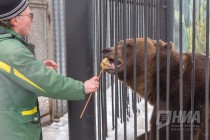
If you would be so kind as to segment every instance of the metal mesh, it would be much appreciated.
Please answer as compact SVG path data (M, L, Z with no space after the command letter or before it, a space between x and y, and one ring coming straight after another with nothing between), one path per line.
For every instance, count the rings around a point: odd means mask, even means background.
M34 17L32 26L31 27L31 32L29 36L28 37L29 42L32 42L35 46L35 52L37 60L46 60L48 57L48 35L47 31L48 31L47 6L47 1L45 0L38 0L40 1L34 0L32 0L28 2L30 2L30 7L33 14L34 12ZM39 97L40 111L41 115L42 115L46 114L50 112L49 105L49 98L45 97Z
M28 38L30 42L31 42L36 45L35 49L36 57L38 60L44 60L48 58L48 42L47 31L48 27L47 18L47 4L45 3L42 4L38 3L31 2L30 4L32 13L34 13L34 18L33 23L31 27L31 33Z
M49 41L51 39L52 35L52 30L49 25L50 25L50 17L52 13L52 12L48 12L48 10L50 11L50 3L48 3L52 1L46 0L29 0L31 10L34 15L33 23L31 27L31 32L29 36L28 37L28 41L34 44L35 46L35 53L37 60L44 61L42 60L50 59L54 58L54 52L51 50L54 50L53 45L53 43L56 43L56 39L55 42ZM39 97L39 103L41 116L47 115L48 114L52 115L51 118L63 116L62 115L67 112L67 103L66 101L58 100L53 100L51 103L49 98L45 97ZM61 65L58 69L58 73L62 67L63 68ZM52 112L50 112L50 108L52 108ZM56 5L57 7L60 5ZM55 50L55 54L56 52L56 48Z

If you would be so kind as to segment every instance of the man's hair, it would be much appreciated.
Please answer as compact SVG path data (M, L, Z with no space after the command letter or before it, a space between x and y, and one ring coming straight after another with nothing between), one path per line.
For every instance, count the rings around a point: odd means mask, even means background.
M10 24L10 20L0 20L0 25L6 28L10 28L9 29L13 26Z

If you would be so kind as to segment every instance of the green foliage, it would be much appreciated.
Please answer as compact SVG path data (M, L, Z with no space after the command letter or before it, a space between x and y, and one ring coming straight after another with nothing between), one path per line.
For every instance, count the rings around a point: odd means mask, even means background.
M205 2L201 4L198 12L199 12L198 16L199 15L196 19L196 23L195 36L195 48L196 52L201 53L206 53L206 18L204 17L206 10L206 0ZM192 24L189 28L189 51L192 51L192 47L193 33L193 26Z
M186 26L186 21L183 15L182 18L182 22L183 20L182 25L182 43L183 51L186 52L188 51L189 37L189 28L187 24ZM175 20L174 21L174 38L175 36L174 41L174 43L176 47L176 48L179 52L179 41L180 43L179 36L179 23L180 25L179 16L179 11L177 10L175 10L174 15Z
M206 7L206 0L199 0L201 1L196 1L196 19L195 36L195 51L199 53L206 53ZM182 22L183 20L182 27L182 37L183 47L183 51L192 51L193 33L193 2L190 0L185 0L187 1L183 1L183 8ZM180 10L179 9L179 3L175 3L174 21L174 40L175 46L177 46L179 47L179 14Z

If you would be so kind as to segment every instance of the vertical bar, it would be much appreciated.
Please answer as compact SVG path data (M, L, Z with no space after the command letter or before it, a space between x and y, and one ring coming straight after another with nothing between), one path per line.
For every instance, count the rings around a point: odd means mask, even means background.
M118 97L118 72L117 74L118 68L116 68L115 73L115 115L116 113L115 118L115 140L119 139L118 138L118 132L117 134L118 130L118 123L117 119L119 116L119 111L118 106L119 108ZM114 16L115 14L114 18L115 16L114 20L115 18L114 25L114 31L115 33L114 32L115 38L115 45L116 49L115 54L115 66L117 66L118 58L118 48L117 50L118 42L118 14L117 16L118 8L118 1L116 0L115 1L114 5L115 3L114 9L115 11Z
M114 79L112 74L111 77L111 88L112 102L112 130L114 130L114 121L116 113L115 115L114 111L114 91L113 87Z
M103 73L103 79L102 86L103 84L101 91L102 89L102 97L101 95L102 99L102 140L106 140L107 134L107 110L106 105L107 107L106 100L106 84L105 73Z
M61 60L62 72L61 70L62 75L65 75L66 77L66 63L65 65L66 61L66 46L65 48L66 44L65 31L66 31L65 26L65 1L63 0L59 0L59 5L60 11L59 9L60 13L59 15L60 27L60 35L61 33L60 40L61 46L60 46L61 48L60 53L62 57L61 56ZM62 101L61 101L62 103L64 102Z
M119 90L120 89L119 99L120 99L119 109L120 111L120 119L122 124L125 120L124 117L123 117L125 112L124 109L126 110L126 107L124 105L124 98L125 98L124 94L121 93L125 91L122 91L121 87L122 88L122 84L121 81L119 86L120 86ZM124 131L124 133L125 133L125 132Z
M180 93L179 91L180 95L179 93L180 99L180 113L181 111L180 115L179 113L181 121L180 122L180 140L183 140L183 115L182 117L183 109L183 56L182 52L183 54L182 34L182 21L183 23L182 18L182 0L180 0L179 3L179 9L180 7L179 12L180 10L179 17L179 44L180 42L179 46L180 48L179 53L180 57L179 61L180 67L179 65L180 69L179 68L180 72Z
M140 18L139 20L140 8L140 4L139 0L137 0L137 16L136 14L137 20L137 36L139 39L139 34L140 30L139 27L140 23L139 25Z
M151 20L150 23L151 21L149 29L150 28L151 28L150 31L151 31L151 35L148 37L153 38L154 38L154 29L153 24L154 20L153 13L153 0L150 0L150 16Z
M110 9L110 46L113 46L114 44L114 31L113 33L114 29L114 26L113 28L114 22L114 0L110 0L110 6L111 4Z
M101 52L102 48L101 49L102 45L102 40L103 36L102 38L103 33L102 28L103 30L102 26L103 22L102 21L103 16L102 15L102 1L100 0L98 0L98 4L99 10L98 8L99 22L98 30L99 32L99 45L98 49L99 48L98 52ZM100 87L99 92L100 92L99 97L100 107L99 105L100 109L99 107L100 115L100 130L99 128L100 132L100 140L104 140L103 125L103 104L102 95L103 97L102 93L103 95L102 91L102 87ZM98 58L100 58L96 60L98 60L98 65L101 61L100 53ZM101 66L97 65L97 74L100 70L100 67Z
M170 42L172 39L172 25L173 17L172 19L173 15L172 16L173 8L173 1L171 0L167 0L166 3L166 31L167 48L167 78L166 82L167 80L166 87L167 85L166 92L166 110L169 111L170 111L170 54L171 56L170 51ZM170 132L169 128L170 126L171 125L167 125L166 128L166 140L169 140Z
M130 2L131 4L130 0L128 0L128 13L127 11L128 15L127 14L128 18L128 29L127 34L128 32L128 38L130 38L130 33L131 35L130 30L130 26L131 28L130 23L129 21L131 21L130 17L132 17L130 15L131 11L130 13L131 6Z
M57 63L58 67L58 68L57 72L59 73L61 72L60 59L59 49L60 43L59 37L60 35L59 28L59 24L58 20L59 22L58 18L59 16L58 12L59 10L57 4L58 6L58 2L57 0L53 0L52 2L53 8L53 25L54 29L53 27L54 30L53 30L55 38L54 48L56 49L54 49L55 53L55 62ZM55 100L56 110L55 112L58 116L58 100Z
M180 112L183 112L183 60L182 49L183 51L182 46L182 0L180 0L180 13L179 17L180 23L179 38L180 46L179 44L180 48L180 63L179 61L180 65L180 96L179 94L180 98ZM180 125L180 139L183 140L183 119L181 115L183 113L180 113L181 122Z
M153 6L153 12L152 10L153 14L153 27L152 25L153 31L153 37L151 38L155 38L156 32L156 6L155 8L157 1L158 0L153 0L152 4Z
M148 37L152 38L150 37L153 37L151 35L152 31L151 26L152 17L151 16L151 0L147 0L149 2L147 4L148 8L147 6L148 11L147 9L148 14L147 12L149 18L148 19L148 26L147 24L148 28Z
M61 42L61 47L60 45L61 49L60 51L61 55L61 59L62 71L61 70L62 75L65 75L66 77L66 45L65 30L66 32L65 25L65 2L64 0L60 0L59 2L60 12L60 17L59 15L60 19L59 18L60 22L60 30L61 34L60 38ZM60 100L61 104L61 117L64 113L64 104L63 106L64 101L62 100Z
M144 19L144 1L146 0L141 0L141 19ZM141 33L141 37L145 36L144 35L144 20L141 20L141 29L139 30L143 31Z
M124 124L123 122L124 126L123 124L124 128L124 140L127 140L127 119L126 121L127 116L126 112L127 108L127 100L126 102L127 98L127 94L126 91L127 90L123 91L123 120Z
M124 39L123 38L123 29L124 31L123 26L123 17L124 19L123 15L123 11L124 13L123 8L123 1L125 0L120 0L120 32L121 30L120 35L120 40Z
M95 13L95 20L94 25L95 23L95 27L94 30L95 28L94 34L95 32L95 52L100 52L100 48L97 46L100 46L100 40L101 36L100 38L101 31L100 28L101 30L100 17L101 19L100 14L100 0L95 0L95 8L96 6ZM98 140L101 140L102 135L101 132L102 128L101 121L101 90L101 86L99 89L99 93L95 96L97 96L97 119L98 127L97 132L98 130L97 137L98 135ZM100 54L98 53L96 53L97 59L96 57L95 63L96 69L96 73L98 73L99 69L98 63L99 65L100 61L98 58L100 58Z
M167 3L167 18L166 16L167 21L166 26L167 34L166 38L167 42L167 73L166 88L167 86L166 91L166 111L169 111L170 109L169 105L170 103L170 41L168 36L169 34L169 17L170 19L169 15L168 17L170 9L169 4L169 0L167 0L166 5ZM166 128L166 140L169 140L169 134L170 136L169 132L170 134L169 129L169 125L167 125Z
M127 51L126 48L126 38L127 30L127 26L126 21L127 23L127 19L126 12L127 14L126 4L127 0L123 0L123 38L124 42L123 46L124 50L124 61L125 65L127 63L126 52ZM122 99L124 99L123 102L123 107L125 108L126 104L126 99L127 93L126 84L125 84L127 79L126 78L127 73L127 69L125 66L124 71L124 79L123 79L124 81L123 92L124 90L123 95L126 96ZM125 123L124 124L124 139L127 139L127 133L125 133L127 129L126 123ZM126 113L123 114L124 121L126 122ZM125 109L124 108L123 112L127 111Z
M159 44L160 34L160 3L161 5L160 1L160 0L156 2L156 31L157 29L156 34L157 45L156 58L156 66L157 64L156 71L157 71L156 74L156 79L157 83L156 81L157 85L156 83L157 90L157 94L156 101L157 107L156 112L157 110L156 114L159 114L159 108L160 92L160 48ZM156 130L156 139L159 140L159 123L157 123Z
M102 95L103 99L102 97L103 105L102 103L103 107L103 110L102 108L103 113L102 118L103 121L102 122L103 126L102 124L103 128L103 140L106 140L107 134L108 136L107 127L107 110L106 95L106 83L105 72L102 76L103 80ZM107 0L103 0L101 4L103 5L101 5L102 9L102 31L103 35L102 40L103 46L102 44L102 49L106 48L107 36ZM101 50L100 52L102 52Z
M113 30L114 32L114 26L113 28L114 24L114 0L110 0L110 6L111 4L110 9L110 46L113 46L114 44L114 34ZM115 76L111 75L111 86L112 102L112 130L114 130L115 126L115 116L117 116L117 114L115 113L114 102L114 98L115 100L114 95L114 87L113 89L114 85L114 77Z
M144 0L144 90L145 106L145 140L147 140L149 138L148 135L148 124L147 126L148 120L147 105L147 99L148 101L147 97L148 99L147 95L148 91L147 93L147 81L148 83L147 74L148 64L148 60L147 51L148 53L147 46L148 48L147 44L148 30L148 0Z
M126 101L128 102L127 107L127 114L130 119L131 115L131 113L130 115L131 110L133 107L132 106L132 102L130 102L130 94L127 89L129 88L125 87L126 94L127 96ZM132 96L132 95L131 94L131 96Z
M134 139L136 139L137 135L137 115L136 117L137 113L136 115L137 110L136 112L137 108L136 102L137 86L137 81L136 74L137 76L136 69L136 35L137 37L136 33L137 27L136 23L137 21L136 15L137 17L136 11L137 7L136 9L137 4L135 3L137 3L136 0L133 0L133 25L132 24L133 28L133 36L134 40L133 51L133 75L134 79L133 77L134 87L134 104L133 109L134 113L133 111L134 115Z
M103 73L102 76L103 82L102 80L102 85L103 85L101 89L102 93L101 97L102 103L102 140L106 140L107 132L107 110L106 106L107 108L106 99L106 82L105 73ZM106 47L106 43L107 39L106 40L107 34L107 5L106 0L102 1L101 2L101 24L102 26L101 30L102 28L101 35L102 33L101 41L102 45L101 46L101 50L102 50ZM100 62L102 61L100 57L99 59L101 60Z
M56 51L55 57L56 55L55 60L59 68L61 68L60 59L60 38L59 40L60 33L59 29L60 25L60 22L58 22L59 20L59 12L58 1L56 0L54 0L52 1L53 5L53 9L54 13L53 11L54 17L53 15L54 19L53 21L54 25L55 29L54 27L55 45L55 53ZM61 71L62 70L58 69L58 73L61 73Z
M104 26L103 7L104 9L103 5L103 1L98 2L100 3L100 42L99 51L100 53L103 48L104 38ZM103 86L102 87L101 85L99 92L100 90L101 96L100 95L101 99L100 97L101 105L101 131L102 135L101 136L102 140L105 140L105 136L104 123L104 99ZM97 74L100 70L100 69L99 65L98 66L98 70ZM100 64L101 60L100 56L99 59L99 63L97 63ZM104 81L101 82L102 86L104 83Z
M206 108L204 109L206 109L205 113L206 111L205 116L205 140L208 140L209 132L209 112L208 114L209 110L209 0L207 0L207 9L206 13L207 11L206 28L206 87L205 85L206 89L206 99L205 104Z
M104 87L105 81L104 83L105 78L104 80L104 75L103 73L101 78L103 79L101 82L101 83L103 86L100 87L101 99L101 126L102 132L101 130L102 136L101 134L101 139L104 140L106 139L105 128L106 130L105 126L106 128L104 121L105 123L105 104ZM106 24L104 20L105 20L104 14L105 16L104 9L104 1L102 1L100 0L100 28L101 26L100 31L101 29L100 34L100 51L98 52L101 52L105 46L104 47L105 39L105 30L106 30L104 26ZM101 57L97 58L99 59L99 63L98 63L99 65L102 60L102 58ZM99 73L101 68L100 67L98 64L98 73Z
M165 0L160 0L160 14L161 12L160 16L160 20L161 24L160 29L161 33L160 31L160 37L162 40L166 40L165 35L166 37L165 33L166 34L165 30L166 22L165 17L164 19L165 15L164 16L165 12L166 11L164 11L166 7L165 2L164 4Z
M191 119L194 113L194 94L195 78L195 49L196 45L195 47L196 43L195 45L196 29L196 0L193 0L193 29L192 44L192 58L191 67L192 65L191 74ZM194 133L193 130L194 132L193 126L194 122L192 120L191 122L191 129L190 127L191 133L191 140L193 140Z
M118 36L120 41L122 37L121 31L122 33L121 28L121 21L122 23L121 16L121 0L118 0L118 13L117 11L118 17Z

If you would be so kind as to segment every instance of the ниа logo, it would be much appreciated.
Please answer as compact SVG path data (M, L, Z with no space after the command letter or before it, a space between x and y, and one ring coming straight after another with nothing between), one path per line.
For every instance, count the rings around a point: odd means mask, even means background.
M166 126L170 124L170 123L173 124L180 124L181 122L185 124L189 124L190 127L191 122L199 124L200 122L200 111L195 111L192 115L192 111L158 111L158 115L156 123L156 125L159 125L159 128L165 127Z

